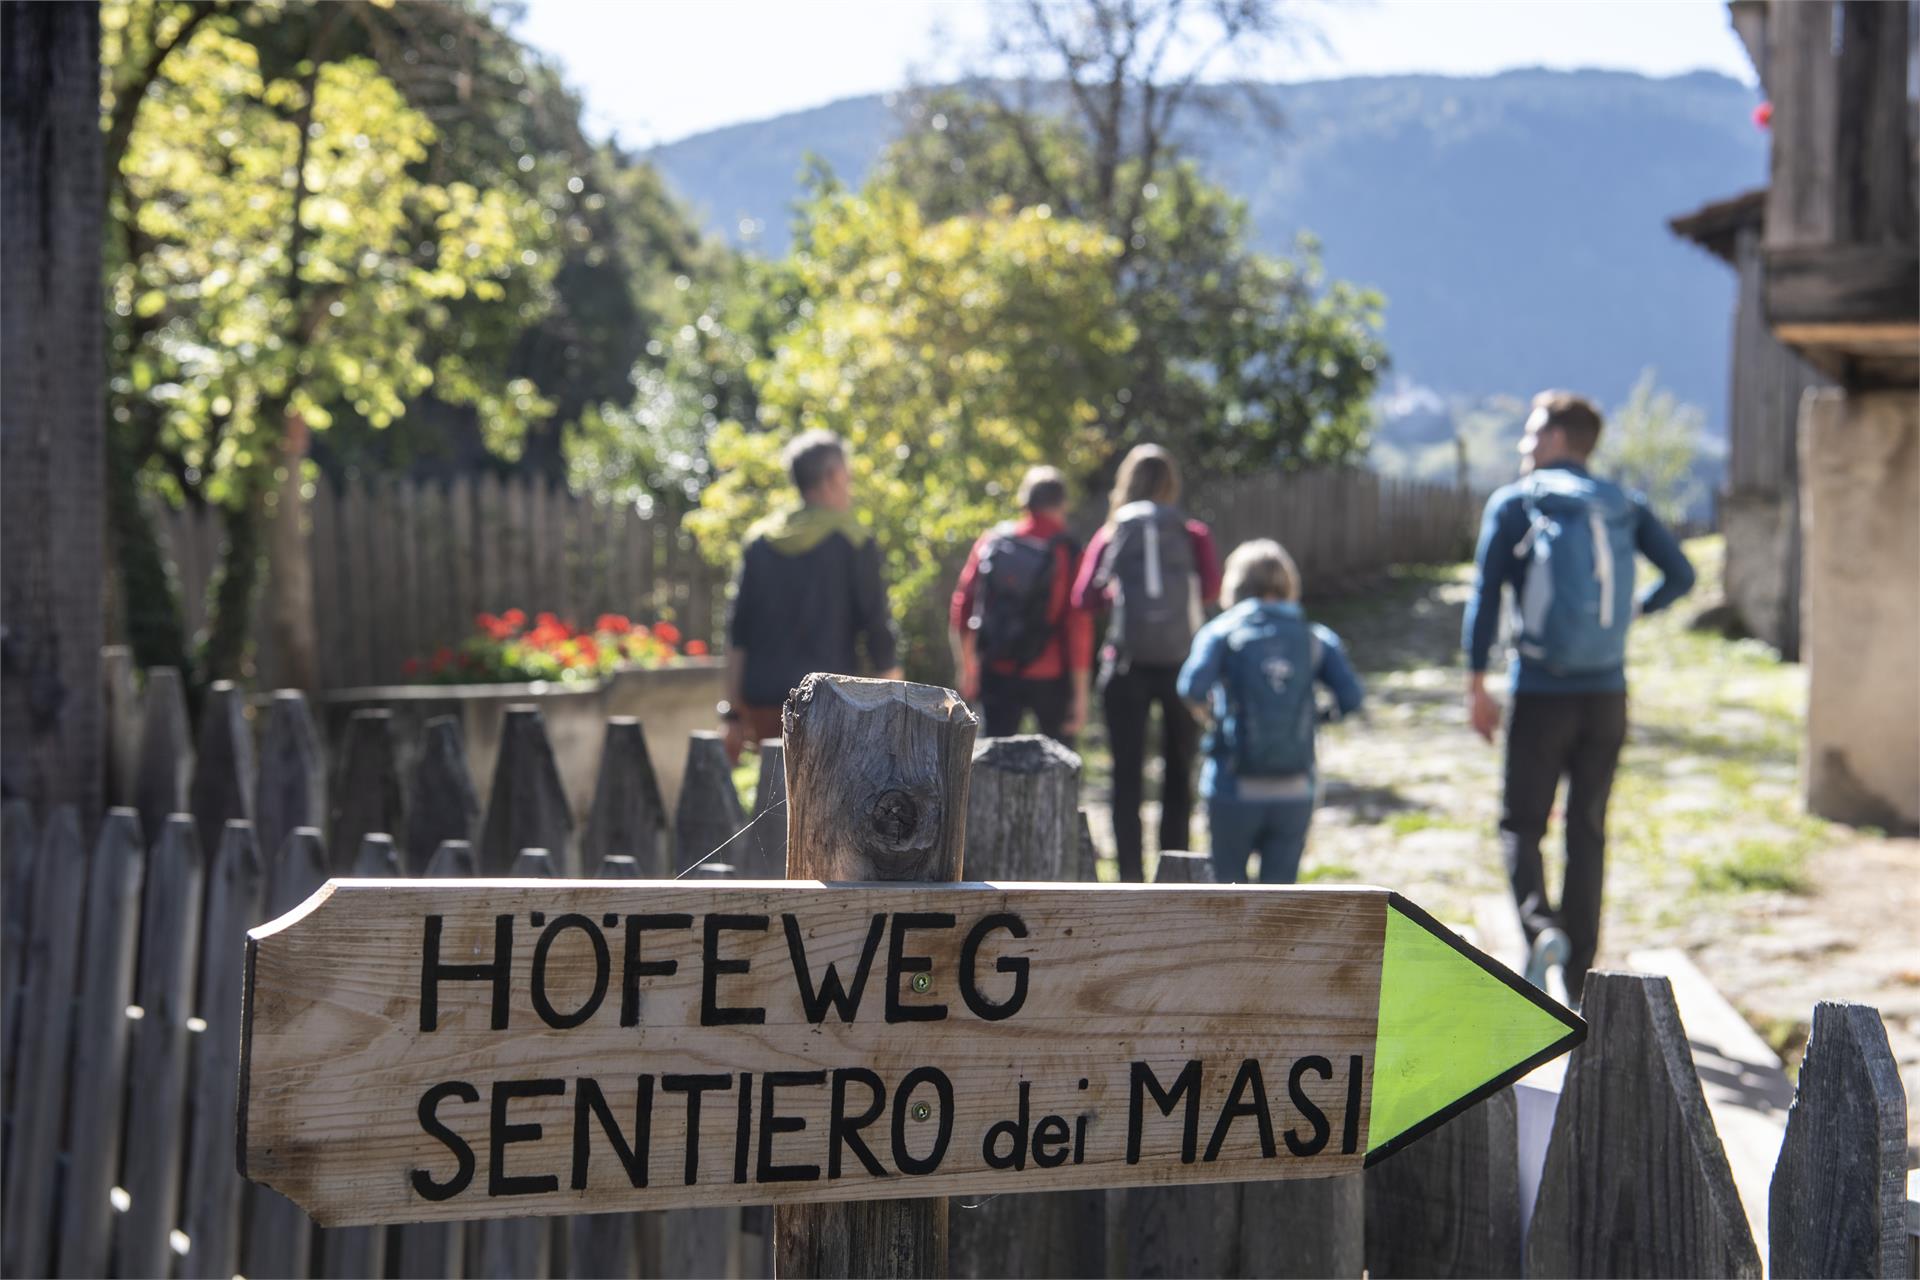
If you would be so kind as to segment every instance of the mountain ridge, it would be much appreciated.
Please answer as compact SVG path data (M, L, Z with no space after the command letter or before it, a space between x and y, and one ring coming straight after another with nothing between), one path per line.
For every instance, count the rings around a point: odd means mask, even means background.
M1726 267L1669 233L1666 218L1765 181L1767 136L1750 120L1758 90L1715 72L1699 71L1658 78L1620 71L1516 69L1477 78L1409 73L1242 86L1280 112L1278 134L1241 98L1215 119L1187 122L1182 141L1207 175L1248 204L1251 239L1263 250L1284 252L1302 230L1318 237L1329 274L1381 289L1387 299L1385 335L1398 378L1465 401L1568 385L1618 405L1644 367L1657 367L1662 384L1704 409L1713 432L1723 424L1734 279ZM644 153L710 228L759 253L783 253L803 159L816 154L845 182L860 183L898 128L897 95L869 94L697 134Z

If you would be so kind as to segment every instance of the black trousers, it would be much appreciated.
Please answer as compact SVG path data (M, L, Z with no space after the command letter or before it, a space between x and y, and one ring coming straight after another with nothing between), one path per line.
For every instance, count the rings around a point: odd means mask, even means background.
M1507 728L1504 788L1500 832L1511 886L1528 942L1549 926L1565 930L1571 944L1565 973L1568 992L1577 1001L1596 952L1599 935L1604 864L1606 810L1628 719L1625 692L1556 694L1522 693L1514 696ZM1566 869L1558 909L1549 900L1540 849L1562 777L1568 781L1565 809Z
M1188 850L1192 801L1192 773L1197 737L1195 722L1177 692L1178 666L1134 664L1125 671L1113 671L1105 677L1102 696L1113 766L1112 816L1120 878L1137 883L1143 879L1141 808L1147 732L1152 707L1157 701L1162 711L1162 751L1164 764L1158 849Z
M982 668L979 693L983 722L980 736L989 738L1013 736L1020 733L1023 719L1028 712L1033 713L1037 732L1072 746L1062 729L1072 704L1072 675L1040 680L999 673Z

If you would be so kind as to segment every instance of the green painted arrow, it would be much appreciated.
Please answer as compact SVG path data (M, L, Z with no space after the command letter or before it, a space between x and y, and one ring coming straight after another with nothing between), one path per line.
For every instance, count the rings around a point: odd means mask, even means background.
M1396 892L1389 896L1383 951L1367 1164L1386 1157L1582 1041L1587 1030L1582 1019L1474 948Z

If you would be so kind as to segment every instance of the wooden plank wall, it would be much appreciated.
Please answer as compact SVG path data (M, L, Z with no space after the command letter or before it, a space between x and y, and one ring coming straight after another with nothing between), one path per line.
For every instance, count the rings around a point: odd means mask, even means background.
M1758 227L1739 231L1735 251L1739 280L1735 316L1729 420L1728 490L1732 493L1795 497L1798 489L1797 426L1800 399L1807 388L1830 385L1830 380L1775 338L1764 313L1764 268Z
M1277 539L1294 559L1310 595L1337 594L1396 564L1449 563L1469 557L1484 494L1347 467L1291 473L1274 472L1191 486L1189 509L1212 526L1222 558L1241 542L1261 537Z
M547 610L581 626L608 611L642 622L672 620L686 638L714 643L719 635L725 571L708 564L689 535L672 518L594 501L530 478L501 480L490 475L422 485L399 479L350 477L341 488L321 482L308 505L321 686L330 689L400 681L407 658L429 659L439 645L455 646L472 633L475 614L519 607L531 615ZM190 635L206 626L208 586L218 568L224 536L219 515L208 508L165 512L160 524L178 577L185 621ZM264 598L255 616L260 670L273 678Z

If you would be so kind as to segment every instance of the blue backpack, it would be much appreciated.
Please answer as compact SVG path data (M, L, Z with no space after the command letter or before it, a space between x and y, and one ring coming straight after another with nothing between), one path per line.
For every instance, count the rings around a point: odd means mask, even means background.
M1317 710L1313 686L1320 658L1320 642L1303 616L1263 608L1255 611L1229 633L1222 680L1227 709L1220 728L1234 772L1238 777L1285 777L1304 773L1313 767Z
M1621 667L1625 659L1627 629L1633 615L1637 512L1626 492L1610 482L1558 468L1536 472L1523 481L1523 501L1531 524L1514 553L1527 564L1519 596L1517 652L1556 674L1596 673Z

